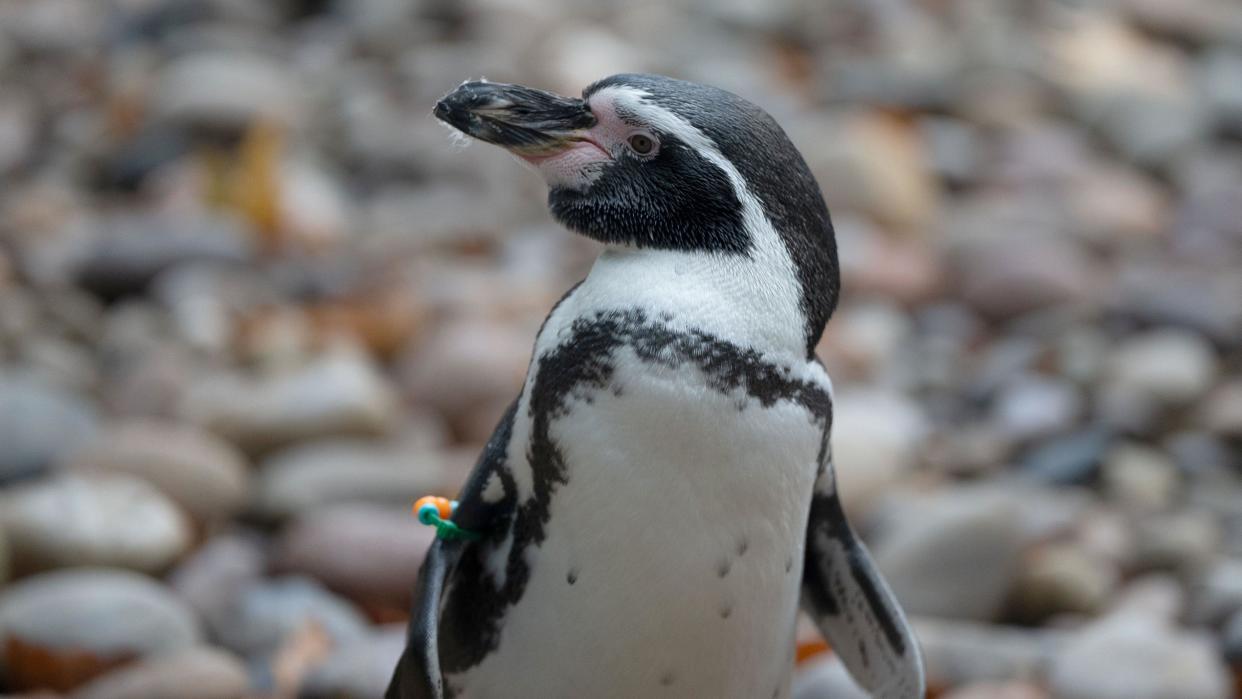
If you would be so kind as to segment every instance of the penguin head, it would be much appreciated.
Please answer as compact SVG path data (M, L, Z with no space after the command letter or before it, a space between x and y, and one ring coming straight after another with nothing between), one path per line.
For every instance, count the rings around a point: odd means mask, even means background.
M655 75L620 74L589 85L581 98L564 97L520 86L485 82L467 82L441 100L435 110L436 116L472 137L504 147L536 169L549 185L549 206L554 218L572 230L605 243L669 249L746 252L752 244L747 198L780 230L783 224L817 231L826 244L831 238L831 228L821 194L799 153L769 114L738 96L717 88Z
M538 171L549 185L549 207L554 218L571 230L607 244L642 248L752 255L764 232L773 230L788 252L803 292L809 346L813 346L837 302L839 277L833 229L822 195L804 160L777 123L763 110L739 96L717 88L656 75L622 73L587 86L581 98L565 97L523 86L484 82L466 82L435 105L435 116L468 135L505 148Z

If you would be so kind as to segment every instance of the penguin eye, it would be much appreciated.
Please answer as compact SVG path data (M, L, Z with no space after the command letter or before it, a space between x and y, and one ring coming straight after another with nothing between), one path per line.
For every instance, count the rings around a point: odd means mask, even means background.
M632 135L628 138L627 142L630 148L636 153L640 155L646 155L651 153L654 149L656 144L652 137L641 133Z

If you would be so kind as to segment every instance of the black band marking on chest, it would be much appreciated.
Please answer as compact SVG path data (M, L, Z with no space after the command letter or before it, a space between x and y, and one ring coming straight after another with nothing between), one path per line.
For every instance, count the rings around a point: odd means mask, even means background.
M523 597L532 572L526 556L528 547L541 545L545 539L552 497L559 486L568 482L568 470L563 453L551 433L552 422L571 411L571 397L590 389L608 390L616 371L616 350L628 346L642 362L673 368L692 364L701 370L709 387L724 394L740 390L766 408L784 400L803 406L816 424L827 430L831 420L831 396L822 386L793 377L790 368L766 362L758 351L745 348L698 330L678 331L662 319L653 321L641 308L602 312L573 321L568 339L535 359L535 378L530 388L529 411L533 429L526 448L533 479L532 497L516 505L510 518L491 539L475 549L477 555L464 555L446 600L441 635L453 642L442 645L442 664L447 673L460 673L479 663L498 646L504 613ZM506 561L504 585L498 585L483 562L503 540L507 529L514 539ZM506 492L511 492L511 482L505 481Z

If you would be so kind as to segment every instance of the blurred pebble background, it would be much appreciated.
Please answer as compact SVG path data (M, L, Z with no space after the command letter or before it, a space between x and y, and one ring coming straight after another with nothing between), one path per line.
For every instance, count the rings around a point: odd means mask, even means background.
M428 113L436 98L466 78L483 76L571 93L614 71L655 71L723 86L762 104L783 124L815 170L833 211L845 280L845 297L819 350L838 386L834 447L847 504L922 634L934 696L946 699L1228 699L1242 685L1242 5L1234 0L635 0L627 3L524 0L0 0L0 691L69 693L82 698L380 697L401 647L408 592L431 534L407 512L418 495L455 492L525 372L536 327L561 292L586 273L596 248L550 223L541 181L495 149L457 144ZM828 653L800 664L796 699L863 697Z

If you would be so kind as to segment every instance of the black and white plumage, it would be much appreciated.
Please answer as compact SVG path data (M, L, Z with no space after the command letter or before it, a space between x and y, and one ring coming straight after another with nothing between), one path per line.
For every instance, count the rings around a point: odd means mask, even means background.
M552 216L572 230L607 244L590 273L556 305L540 330L525 385L488 444L462 493L454 519L461 527L485 533L481 542L436 541L419 576L409 641L387 694L392 699L436 697L710 697L748 699L788 696L798 607L807 609L859 683L882 699L911 699L924 695L920 650L897 603L846 520L835 487L829 437L832 420L832 383L812 352L837 301L839 286L834 236L822 195L799 153L767 113L727 91L658 76L618 75L593 84L579 100L512 85L467 82L437 104L436 115L470 136L505 147L533 166L549 183Z

